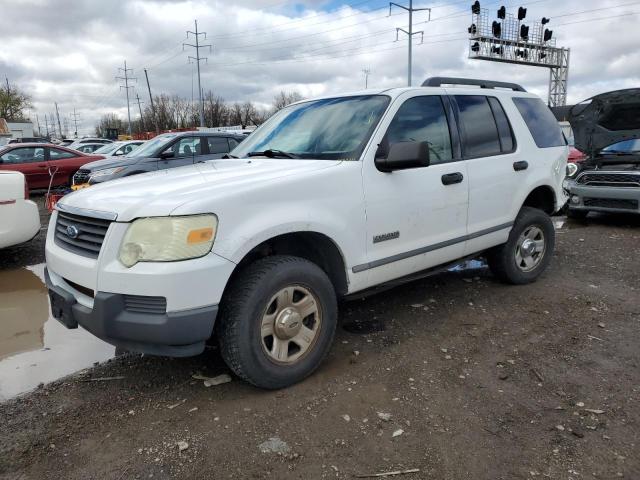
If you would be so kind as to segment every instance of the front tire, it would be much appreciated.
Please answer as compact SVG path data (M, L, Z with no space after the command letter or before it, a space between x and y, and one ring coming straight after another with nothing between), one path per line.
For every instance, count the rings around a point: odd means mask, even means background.
M249 265L234 278L222 302L220 314L216 327L222 356L227 364L236 375L259 388L278 389L297 383L308 376L319 366L331 347L337 324L337 303L335 291L331 282L323 270L313 263L299 257L287 256L272 256L257 261Z
M535 281L547 267L551 259L555 244L555 229L549 216L541 210L529 207L522 207L515 221L506 243L491 250L487 257L489 266L493 274L503 282L517 285L530 283Z

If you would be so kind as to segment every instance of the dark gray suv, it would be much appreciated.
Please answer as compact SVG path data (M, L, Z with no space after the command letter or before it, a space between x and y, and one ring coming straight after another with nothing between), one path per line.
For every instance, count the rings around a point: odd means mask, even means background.
M78 188L141 173L178 167L208 160L221 158L245 139L245 135L232 133L220 132L213 133L192 131L186 132L166 133L155 137L147 142L124 157L114 157L89 163L82 166L73 177L73 187Z

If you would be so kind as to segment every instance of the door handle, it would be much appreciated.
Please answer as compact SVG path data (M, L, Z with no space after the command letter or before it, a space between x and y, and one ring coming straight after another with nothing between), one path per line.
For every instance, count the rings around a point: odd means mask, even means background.
M528 162L526 161L519 161L513 163L513 168L515 171L519 171L526 170L528 167Z
M441 180L443 185L450 185L460 183L462 182L464 178L462 173L458 172L454 172L456 173L453 173L442 175Z

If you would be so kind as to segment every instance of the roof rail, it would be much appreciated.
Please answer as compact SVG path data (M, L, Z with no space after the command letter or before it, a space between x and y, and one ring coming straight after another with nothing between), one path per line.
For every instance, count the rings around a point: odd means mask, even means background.
M485 80L450 77L432 77L425 80L422 85L424 87L439 87L445 84L456 85L466 85L477 86L488 89L501 88L513 90L513 91L526 92L526 90L521 86L514 83Z

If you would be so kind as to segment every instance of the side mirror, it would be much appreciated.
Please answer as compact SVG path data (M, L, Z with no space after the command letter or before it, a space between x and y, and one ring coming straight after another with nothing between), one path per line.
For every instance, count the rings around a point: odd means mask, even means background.
M170 149L164 151L160 154L159 158L164 159L170 158L174 157L174 152Z
M375 157L375 164L377 169L383 172L391 172L396 170L400 170L426 167L430 165L429 145L428 142L422 142L409 141L405 142L399 142L395 143L390 146L388 155L385 157Z

